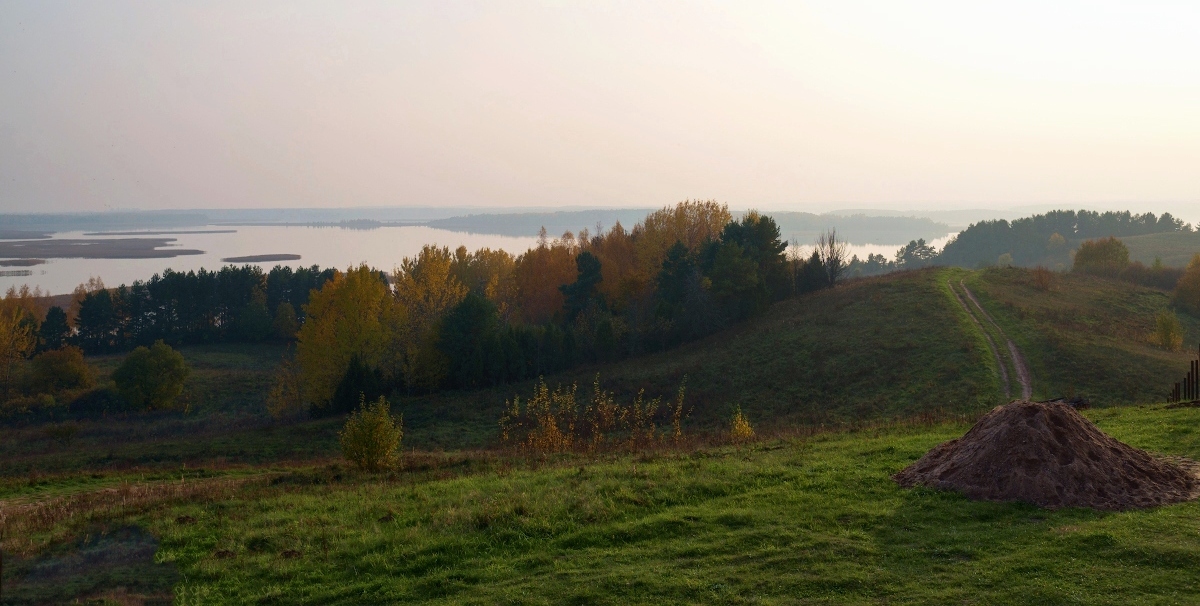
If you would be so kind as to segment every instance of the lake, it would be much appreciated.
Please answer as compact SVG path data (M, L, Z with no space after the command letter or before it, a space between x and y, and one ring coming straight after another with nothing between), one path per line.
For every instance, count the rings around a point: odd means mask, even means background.
M537 244L535 237L516 237L443 230L422 226L387 226L370 229L353 229L342 227L214 225L175 230L107 232L68 231L53 234L49 240L87 240L92 244L142 237L167 239L167 243L160 251L204 251L199 254L186 254L169 258L49 258L41 265L0 267L0 290L25 284L56 294L66 294L91 277L98 276L110 287L146 279L169 268L179 271L215 269L227 264L223 258L269 255L299 255L300 259L250 263L268 270L276 265L295 267L316 265L343 269L364 262L379 269L390 270L407 257L414 256L426 243L456 249L460 244L472 251L486 247L518 254ZM891 245L864 244L848 246L850 253L865 259L868 254L882 254L890 260L902 243ZM933 243L940 248L948 240L948 236ZM6 258L38 256L9 254ZM47 240L29 242L44 246ZM211 233L178 233L204 231Z
M210 227L144 232L148 237L172 238L168 248L202 250L203 254L191 254L168 258L108 259L70 258L49 258L45 264L28 267L1 267L9 272L30 271L30 276L0 276L0 289L27 284L55 294L66 294L93 276L99 276L108 287L146 279L169 268L179 271L196 270L202 268L215 269L227 264L221 258L274 254L293 254L301 257L297 260L250 263L268 270L276 265L295 267L316 265L343 269L364 262L379 269L390 270L406 257L414 256L427 243L454 249L461 245L473 251L485 247L516 252L523 251L536 244L536 237L522 238L441 230L420 226L399 226L370 229L351 229L339 227L275 226L208 226ZM73 239L88 240L130 238L133 232L123 232L119 235L101 235L90 232L72 231L55 233L51 238L58 240ZM209 230L233 233L164 233L168 231L192 231Z

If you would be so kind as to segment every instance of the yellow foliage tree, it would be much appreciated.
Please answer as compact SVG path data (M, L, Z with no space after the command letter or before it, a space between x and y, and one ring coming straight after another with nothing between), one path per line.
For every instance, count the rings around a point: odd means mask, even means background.
M453 273L454 259L448 248L425 245L416 257L403 259L402 264L392 272L396 301L406 311L408 322L397 345L402 373L408 386L423 389L436 389L447 371L447 363L436 347L438 321L467 295L468 289Z
M1172 296L1174 304L1194 315L1200 315L1200 254L1196 254L1187 267L1184 274L1177 283Z
M306 320L297 336L297 360L302 371L304 398L310 404L320 407L328 403L349 366L351 359L356 356L365 364L377 368L387 368L392 360L393 345L406 326L405 309L395 304L387 285L380 275L364 265L338 274L312 295L306 308Z
M637 243L639 266L647 278L657 275L667 251L677 242L681 242L695 253L704 242L717 239L724 228L733 219L727 205L712 201L687 200L652 213L633 229L633 236Z
M0 395L7 399L15 383L21 363L31 354L36 345L36 336L33 330L33 324L24 321L24 312L18 308L0 311Z

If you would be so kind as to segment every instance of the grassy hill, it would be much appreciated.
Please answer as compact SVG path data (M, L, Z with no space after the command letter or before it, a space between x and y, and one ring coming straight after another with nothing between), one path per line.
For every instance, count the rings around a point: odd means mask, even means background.
M1156 313L1169 305L1166 293L1121 282L1068 274L1058 276L1053 290L1036 290L1026 269L971 271L930 268L849 282L835 289L779 303L765 315L711 337L672 350L605 365L596 365L545 378L550 385L576 383L586 392L598 372L604 387L629 400L640 390L670 399L686 375L693 432L722 428L737 405L757 424L776 426L844 426L881 419L975 413L1005 401L997 369L983 337L948 290L947 283L964 280L1030 360L1035 397L1083 394L1101 406L1156 401L1186 368L1186 354L1161 351L1146 342ZM68 444L39 427L0 429L0 477L67 472L73 469L245 465L336 456L338 418L279 427L268 420L263 403L272 371L284 353L280 346L193 346L182 350L194 370L184 393L189 411L80 421L78 433ZM529 382L486 390L395 399L394 410L405 414L406 445L420 450L475 448L495 445L504 400L532 391ZM1190 345L1200 342L1200 322L1181 313ZM92 359L104 378L120 361L119 355Z
M1130 258L1134 261L1139 261L1149 266L1153 264L1156 258L1161 259L1164 264L1171 267L1185 267L1196 253L1200 253L1200 232L1169 232L1163 233L1121 238L1130 251Z
M1194 359L1200 339L1200 320L1182 313L1178 314L1184 329L1185 352L1168 352L1149 342L1157 313L1169 309L1169 293L1120 281L1070 273L1056 274L1050 290L1036 288L1030 271L1008 268L966 273L966 282L1027 357L1032 375L1035 398L1081 395L1102 406L1162 401L1172 383L1186 374L1188 359Z
M578 383L582 389L589 388L598 372L604 387L630 399L642 388L649 395L670 399L686 376L692 425L705 429L724 424L738 405L752 420L781 425L831 425L924 414L955 414L986 410L1004 399L987 347L946 289L944 270L931 269L853 281L831 290L779 303L761 317L705 339L667 351L610 364L590 366L547 378L548 385ZM530 393L531 383L476 392L444 394L398 401L416 440L441 447L484 444L496 435L496 425L505 399Z
M1045 511L1021 504L972 503L952 494L899 488L888 478L934 445L963 433L966 420L1004 400L998 370L983 333L951 293L950 284L965 283L1001 328L992 338L1010 337L1029 360L1035 397L1082 394L1101 406L1157 401L1186 366L1186 354L1155 349L1146 339L1156 314L1168 307L1167 293L1116 281L1060 273L1047 291L1037 288L1027 269L929 269L849 282L834 289L778 304L760 318L674 350L546 378L550 384L577 382L586 390L595 374L626 399L644 387L649 395L671 396L686 375L694 445L680 450L532 459L493 449L504 399L529 393L533 384L396 399L406 423L404 468L386 475L363 475L347 469L336 454L340 418L277 426L266 417L262 398L283 350L277 346L208 346L183 349L194 370L184 392L188 411L75 421L79 432L66 440L50 426L0 427L0 516L7 526L4 600L16 603L60 602L75 598L162 598L184 603L348 603L408 601L451 603L781 602L798 603L1184 603L1196 601L1200 577L1192 564L1200 548L1196 502L1142 512ZM1116 405L1087 413L1119 439L1165 454L1200 458L1200 409ZM720 432L739 405L763 436L785 436L742 447L722 446ZM1200 321L1181 314L1190 345L1200 341ZM93 359L103 378L120 362L116 356Z

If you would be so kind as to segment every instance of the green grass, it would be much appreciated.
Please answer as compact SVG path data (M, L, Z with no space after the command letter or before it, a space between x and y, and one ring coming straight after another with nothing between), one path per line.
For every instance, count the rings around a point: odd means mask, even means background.
M1009 268L971 272L966 282L1027 357L1031 372L1035 398L1081 395L1102 406L1163 401L1171 385L1187 372L1188 359L1193 359L1200 339L1200 319L1179 313L1185 332L1185 352L1169 352L1149 343L1156 315L1170 307L1169 295L1162 291L1113 280L1072 273L1055 274L1055 286L1046 292L1034 287L1028 270Z
M1153 264L1156 258L1161 259L1164 264L1171 267L1185 267L1196 254L1200 253L1200 232L1169 232L1163 233L1120 238L1130 250L1130 260L1139 261L1149 266Z
M1057 288L1046 294L1031 287L1025 269L974 271L934 269L847 282L835 289L779 303L762 316L703 340L668 351L546 377L550 385L577 382L586 392L596 374L623 399L632 399L639 389L670 399L686 375L691 429L701 431L723 427L737 405L754 421L785 425L834 426L930 413L974 413L1004 401L995 365L981 334L950 295L946 282L964 278L1030 360L1036 397L1083 394L1103 405L1158 400L1186 366L1182 355L1159 351L1145 342L1156 312L1167 307L1167 294L1125 283L1071 275L1061 275ZM0 429L0 477L66 473L85 469L118 470L265 464L281 460L310 460L337 456L337 418L276 427L266 415L263 404L272 372L283 354L281 346L220 345L181 348L194 370L185 391L188 411L80 422L80 432L69 445L55 440L40 427ZM483 448L495 445L504 400L531 392L531 381L487 390L394 398L393 410L404 415L407 447L425 450ZM120 355L93 359L103 380L120 361ZM1183 315L1189 344L1200 340L1200 324Z
M250 491L228 500L184 505L138 519L162 541L156 561L177 567L182 578L175 595L179 603L612 603L780 603L1173 604L1200 601L1200 570L1193 565L1200 550L1199 503L1188 503L1147 511L1108 513L1085 510L1048 511L1021 504L972 502L952 493L900 489L888 477L938 443L961 434L965 425L941 425L930 428L900 428L771 441L743 450L728 448L603 460L567 459L539 469L469 472L451 478L350 478L334 484L289 483ZM1122 440L1161 452L1200 458L1199 410L1126 407L1093 412L1100 426ZM179 514L196 518L191 526L174 522ZM216 559L216 550L229 550L235 558Z
M5 572L56 569L64 562L147 549L143 528L158 541L154 557L122 558L82 571L71 585L52 575L5 594L34 602L95 593L138 576L158 580L142 588L150 596L172 583L178 603L905 603L1050 604L1193 603L1199 601L1200 505L1189 503L1140 512L1044 511L1027 505L971 502L955 494L898 488L889 477L935 445L965 432L964 423L872 425L881 419L980 413L1003 399L986 341L947 290L947 281L964 279L1030 361L1036 396L1083 394L1102 406L1159 400L1187 357L1153 348L1144 339L1168 296L1160 291L1084 276L1062 275L1049 293L1031 287L1028 271L933 269L849 282L836 289L780 303L762 317L675 350L546 378L550 384L577 381L585 390L595 373L626 399L644 386L649 395L671 396L686 374L693 434L720 430L738 404L761 432L825 425L838 431L761 442L749 448L703 447L691 451L596 457L565 456L542 463L474 449L494 445L502 401L530 391L530 383L480 391L397 398L394 408L405 415L407 468L391 475L353 474L336 461L338 418L277 427L262 408L270 377L283 351L279 346L194 346L181 349L194 370L186 388L187 411L83 421L72 443L59 442L39 427L0 428L0 506L84 495L119 486L252 479L240 489L131 509L104 519L75 518L28 538L36 548ZM1121 406L1087 413L1117 438L1154 451L1200 459L1200 410ZM1189 344L1200 340L1200 321L1182 315ZM121 358L94 358L103 380Z
M588 390L597 372L605 388L614 390L623 398L632 399L640 388L669 401L686 375L692 426L704 428L724 426L738 405L755 422L813 425L834 425L934 412L963 413L982 410L1004 401L987 346L945 289L946 270L926 270L846 282L835 289L778 303L766 314L713 336L671 350L604 365L591 366L545 379L550 385L575 383ZM459 392L397 402L397 406L424 445L448 448L488 445L494 441L504 399L529 394L532 385L527 383L477 392Z

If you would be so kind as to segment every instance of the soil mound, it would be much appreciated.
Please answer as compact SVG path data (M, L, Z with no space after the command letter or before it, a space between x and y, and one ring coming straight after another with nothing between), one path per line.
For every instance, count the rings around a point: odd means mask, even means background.
M1022 501L1049 508L1074 507L1115 510L1155 506L1192 499L1199 487L1188 462L1177 465L1154 457L1105 434L1070 405L1054 402L1016 402L995 408L976 423L963 437L943 443L893 477L902 487L921 485L957 491L977 500Z

